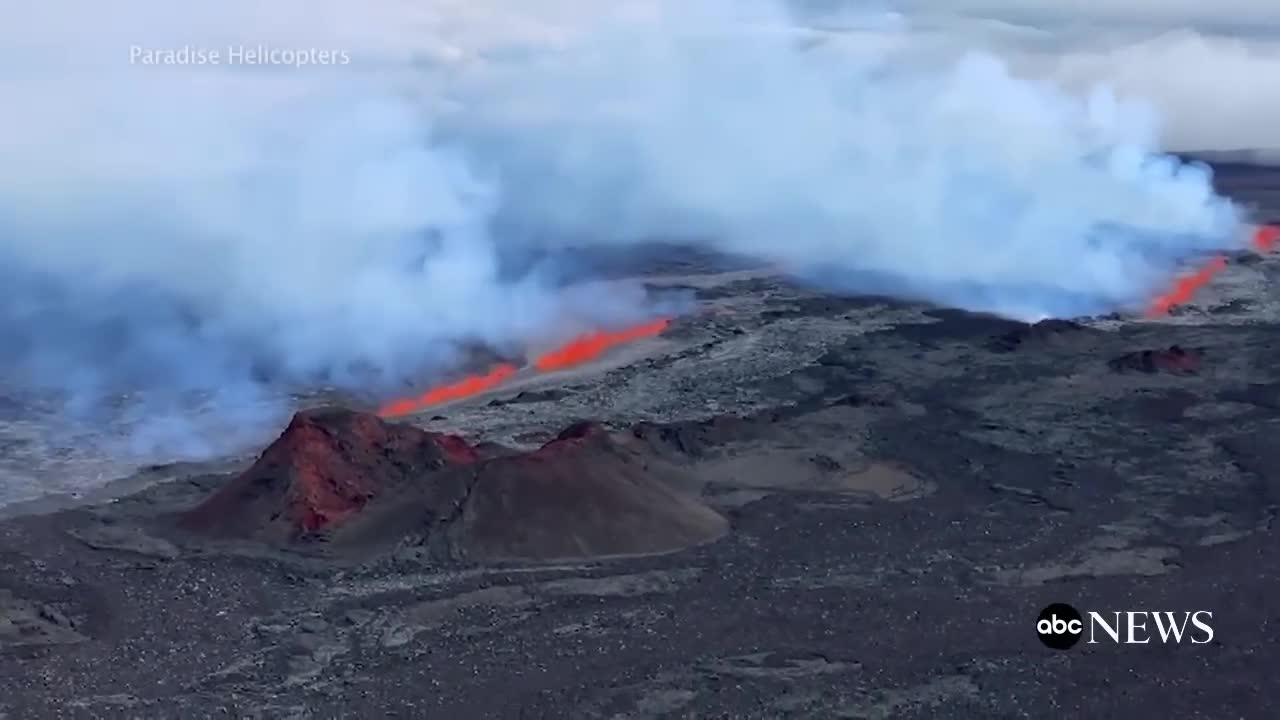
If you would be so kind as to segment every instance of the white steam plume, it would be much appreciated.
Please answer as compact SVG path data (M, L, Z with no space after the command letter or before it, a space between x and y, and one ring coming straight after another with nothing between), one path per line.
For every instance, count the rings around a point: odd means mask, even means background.
M127 389L147 391L147 415L187 391L216 392L241 411L265 376L293 383L325 382L361 387L447 369L464 343L520 344L582 321L631 320L645 311L642 296L555 288L541 273L504 271L503 260L514 245L629 241L660 234L692 238L777 263L841 290L887 292L1024 318L1106 311L1143 301L1187 254L1236 244L1239 212L1212 193L1206 172L1157 157L1162 122L1180 128L1179 143L1195 149L1234 148L1228 109L1170 118L1158 109L1190 104L1174 73L1152 70L1182 57L1201 62L1221 39L1163 20L1155 40L1121 32L1106 47L1047 31L1001 4L884 3L876 10L760 0L621 0L224 1L175 7L157 0L58 1L8 10L0 36L0 92L12 102L0 121L0 369L8 383L54 387L93 409L100 397ZM1192 85L1249 109L1252 147L1267 147L1280 123L1256 89L1274 80L1229 78ZM245 63L259 49L308 54L306 66ZM1269 67L1275 57L1252 39L1229 68ZM151 65L178 51L205 55L202 65ZM1114 79L1122 97L1089 86ZM1131 103L1150 89L1155 105Z
M628 6L649 12L598 18L595 27L555 53L524 59L519 66L489 67L484 86L472 81L446 129L466 145L483 149L511 187L526 188L503 208L526 223L555 230L548 236L620 238L695 233L726 249L770 259L846 290L887 292L1023 317L1101 312L1140 304L1168 280L1173 264L1192 253L1237 244L1239 212L1213 193L1207 171L1159 156L1159 117L1149 106L1122 101L1102 87L1080 97L1019 77L995 57L925 42L897 15L840 13L841 32L800 28L772 3L650 2Z

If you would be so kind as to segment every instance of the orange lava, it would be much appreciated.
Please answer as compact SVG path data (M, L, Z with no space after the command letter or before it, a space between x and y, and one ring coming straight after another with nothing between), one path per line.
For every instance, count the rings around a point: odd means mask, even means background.
M431 389L417 398L396 400L380 409L378 414L383 417L409 414L431 405L465 398L485 391L497 386L516 373L517 368L510 364L499 364L486 374L467 377L459 381Z
M611 347L646 337L656 336L669 326L670 319L660 319L655 321L623 330L610 332L604 331L581 336L558 349L537 359L535 366L541 372L560 370L594 360Z
M1180 278L1171 290L1155 299L1148 310L1148 316L1153 317L1167 314L1174 306L1188 302L1198 290L1208 284L1216 274L1227 267L1227 259L1222 256L1216 256L1210 260L1208 264L1193 274ZM1269 225L1256 227L1251 242L1257 251L1263 253L1272 251L1280 240L1280 227Z
M558 349L539 358L533 366L540 372L549 372L575 366L595 359L614 346L659 334L669 326L670 320L665 318L619 331L606 331L591 333L575 339ZM382 407L378 412L378 416L385 417L408 415L435 404L463 399L489 390L501 384L517 373L518 368L510 364L500 364L485 374L470 376L456 382L434 388L418 397L396 400Z
M1274 226L1261 226L1256 231L1253 239L1255 247L1261 252L1269 252L1280 238L1280 227Z
M1173 306L1185 303L1191 299L1198 290L1208 284L1216 274L1227 267L1227 259L1223 256L1214 256L1208 264L1196 272L1192 274L1179 279L1172 290L1167 293L1156 298L1148 312L1148 316L1160 316L1168 313Z

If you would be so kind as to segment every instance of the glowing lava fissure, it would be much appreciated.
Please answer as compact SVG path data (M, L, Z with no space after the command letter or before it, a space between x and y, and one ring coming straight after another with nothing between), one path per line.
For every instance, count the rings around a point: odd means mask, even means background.
M1269 252L1280 238L1280 227L1267 225L1258 228L1254 235L1253 240L1254 245L1259 252Z
M599 331L580 336L555 350L538 358L532 366L539 372L551 372L565 369L595 360L615 346L658 335L670 325L670 318L664 318L617 331ZM494 367L484 374L468 376L458 381L430 389L418 397L395 400L382 407L377 413L382 417L407 415L437 404L463 399L485 392L505 382L520 370L514 364L504 363Z
M604 331L581 336L558 349L539 358L535 363L535 367L542 372L549 372L563 369L594 360L612 347L644 338L658 335L669 326L669 319L660 319L646 324L612 332Z
M506 363L495 366L486 374L469 376L456 382L432 388L416 398L401 399L394 401L380 409L378 414L384 417L410 414L426 407L445 402L463 399L486 391L501 384L517 372L516 366Z
M1225 256L1219 255L1211 258L1206 265L1193 273L1178 279L1171 290L1157 297L1152 303L1147 313L1150 318L1166 315L1175 306L1189 302L1197 291L1209 284L1213 277L1226 268L1228 263ZM1252 245L1258 253L1269 253L1280 239L1280 227L1267 225L1256 228L1252 238Z
M1227 259L1223 256L1215 256L1209 260L1208 264L1191 274L1178 279L1173 288L1165 294L1159 296L1153 301L1148 314L1152 316L1158 316L1166 314L1175 306L1189 302L1198 290L1207 285L1215 275L1227 266Z

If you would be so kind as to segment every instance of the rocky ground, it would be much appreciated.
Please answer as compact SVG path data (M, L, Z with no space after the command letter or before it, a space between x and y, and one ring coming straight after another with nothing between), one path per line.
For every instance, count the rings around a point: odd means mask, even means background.
M261 718L842 718L1271 717L1280 615L1270 599L1280 587L1275 515L1280 502L1280 334L1268 284L1280 271L1274 259L1242 258L1198 305L1161 321L1048 322L1030 326L957 312L807 292L755 270L713 273L677 266L650 281L694 292L702 311L590 368L536 377L390 425L356 411L322 410L302 414L259 459L150 469L121 486L144 489L111 503L8 518L0 530L0 717ZM1210 644L1044 647L1033 630L1038 611L1053 601L1088 610L1212 610L1215 639ZM1280 186L1280 175L1236 168L1224 177L1225 189L1265 205Z

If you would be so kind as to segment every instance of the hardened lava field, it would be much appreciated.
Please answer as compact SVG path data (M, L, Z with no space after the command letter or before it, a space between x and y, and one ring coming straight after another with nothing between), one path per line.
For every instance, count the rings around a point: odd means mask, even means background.
M700 310L579 366L522 374L481 392L384 418L373 408L319 407L302 410L257 455L241 460L150 469L125 483L114 502L18 515L0 526L0 717L281 717L602 718L1265 717L1280 653L1271 635L1280 551L1273 524L1280 501L1280 371L1277 367L1276 257L1233 258L1193 300L1162 317L1025 324L917 305L810 293L757 269L722 271L697 260L650 273L645 282L692 292ZM1054 601L1085 607L1213 610L1215 641L1206 645L1046 649L1033 632L1038 611ZM1273 212L1280 172L1224 168L1223 189Z

